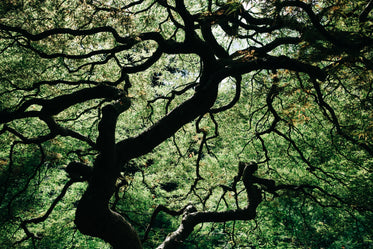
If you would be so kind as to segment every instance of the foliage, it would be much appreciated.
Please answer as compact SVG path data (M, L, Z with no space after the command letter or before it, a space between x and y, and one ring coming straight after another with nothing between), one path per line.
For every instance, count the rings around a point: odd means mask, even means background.
M372 1L286 0L246 0L212 1L208 0L72 1L51 1L7 0L0 3L0 241L3 248L304 248L373 248L373 167L373 114Z

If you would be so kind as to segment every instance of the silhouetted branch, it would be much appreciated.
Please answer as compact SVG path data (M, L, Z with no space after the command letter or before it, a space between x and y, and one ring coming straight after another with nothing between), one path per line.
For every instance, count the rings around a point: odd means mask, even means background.
M27 225L31 223L36 224L43 222L47 219L61 199L64 197L68 189L74 182L73 180L69 180L65 185L61 191L61 192L54 200L44 215L34 218L22 221L20 225L21 227L24 231L27 237L15 243L16 244L18 244L29 238L36 239L41 239L41 237L33 233L28 229Z

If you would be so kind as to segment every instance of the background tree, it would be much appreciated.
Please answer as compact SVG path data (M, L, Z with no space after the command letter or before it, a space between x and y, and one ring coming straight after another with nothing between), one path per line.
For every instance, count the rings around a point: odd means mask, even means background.
M300 1L296 0L170 1L147 0L133 1L16 1L3 1L0 5L0 42L1 101L0 120L1 158L0 179L1 239L5 246L34 247L102 247L110 245L115 248L167 248L330 247L372 247L372 137L373 131L372 100L372 1ZM85 236L100 238L109 244Z

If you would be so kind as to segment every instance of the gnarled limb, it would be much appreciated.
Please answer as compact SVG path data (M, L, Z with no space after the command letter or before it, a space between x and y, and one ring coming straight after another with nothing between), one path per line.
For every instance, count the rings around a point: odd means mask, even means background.
M213 211L207 212L197 211L194 206L190 205L184 210L182 221L178 229L169 235L167 237L164 241L157 249L174 249L181 245L186 238L193 232L195 226L202 223L211 222L222 222L238 220L250 220L256 218L256 210L262 199L262 191L258 187L254 185L254 178L253 174L257 169L256 163L250 163L246 164L240 164L239 167L238 179L242 177L242 180L244 184L248 198L248 205L242 209L231 210L219 212Z
M115 141L115 134L116 122L119 114L126 110L130 107L130 102L118 102L108 105L103 108L103 116L99 126L99 136L97 140L97 146L100 153L95 161L91 176L88 182L89 186L80 201L77 208L75 222L80 232L84 234L101 238L109 243L115 248L129 248L138 249L142 248L141 243L137 234L131 225L119 214L109 209L109 201L115 190L115 186L116 180L119 175L119 169L116 158Z

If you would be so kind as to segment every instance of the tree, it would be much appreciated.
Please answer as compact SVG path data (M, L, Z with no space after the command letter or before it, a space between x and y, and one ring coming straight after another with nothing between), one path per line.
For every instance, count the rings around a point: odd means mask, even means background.
M175 248L185 243L196 227L206 223L234 224L231 233L233 244L238 236L234 229L236 222L254 220L260 214L272 213L274 203L283 207L291 204L305 210L316 204L331 216L342 213L363 226L361 233L350 237L358 245L371 246L372 196L370 186L372 182L372 43L372 1L300 1L296 0L256 1L182 1L147 0L131 1L16 1L2 1L0 26L1 38L1 109L0 113L2 149L1 155L1 210L8 210L3 219L22 228L25 236L15 244L31 240L34 244L41 236L28 227L45 221L72 186L81 186L85 191L72 194L78 201L74 221L77 229L83 234L100 238L115 248L142 248L161 212L181 218L179 227L169 234L158 248ZM27 192L50 177L64 177L66 171L69 180L56 180L54 186L63 186L43 215L13 220L15 202L19 206ZM140 232L144 237L142 242L129 220L136 220L119 207L130 200L123 197L137 192L151 199L162 195L170 199L173 204L157 206L148 221L149 227ZM182 178L176 181L148 184L147 174L164 176L163 167ZM300 247L305 245L298 234L299 241L288 242ZM301 211L305 224L313 219ZM131 210L136 209L140 202L132 201ZM323 243L330 247L336 236Z

